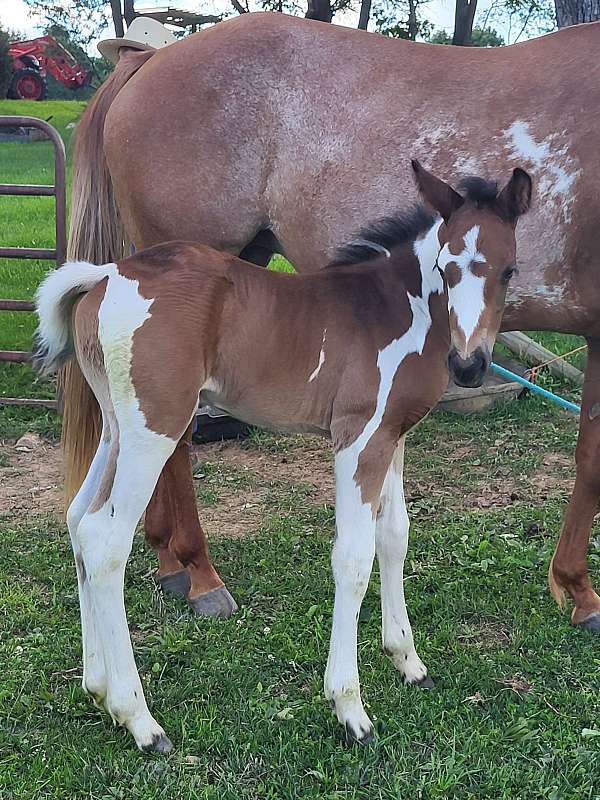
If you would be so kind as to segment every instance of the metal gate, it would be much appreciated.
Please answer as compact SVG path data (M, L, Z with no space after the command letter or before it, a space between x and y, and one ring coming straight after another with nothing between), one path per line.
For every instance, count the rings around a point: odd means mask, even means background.
M0 258L53 260L58 267L65 261L67 241L66 232L66 164L64 143L57 130L46 121L34 117L22 116L0 116L0 129L11 127L33 128L43 131L54 144L54 185L0 184L0 196L53 196L55 200L55 248L51 249L42 248L0 247ZM17 398L0 398L0 405L34 405L57 408L57 400ZM34 310L34 303L29 301L0 299L0 311L29 312ZM31 353L23 351L0 351L0 361L9 362L25 362L30 360Z

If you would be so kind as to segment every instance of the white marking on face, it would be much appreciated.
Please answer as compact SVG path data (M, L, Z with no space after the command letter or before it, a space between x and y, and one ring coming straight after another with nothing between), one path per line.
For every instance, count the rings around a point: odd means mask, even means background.
M563 203L570 198L571 189L575 181L579 176L581 171L577 169L572 169L572 162L566 145L558 146L556 140L559 134L553 134L541 141L535 141L529 129L529 125L526 121L518 120L502 133L509 141L509 146L513 157L529 161L539 172L536 189L537 194L541 197L547 196L560 199ZM565 164L571 167L570 172Z
M455 263L460 270L461 276L457 284L448 288L448 306L450 311L454 311L458 325L465 335L465 345L468 353L468 343L476 328L485 307L484 294L485 276L475 276L471 269L471 263L485 263L486 259L477 249L477 240L480 230L479 226L474 226L464 236L464 250L458 254L452 254L447 243L443 246L438 259L438 266L444 271L451 262Z
M322 343L319 355L317 367L313 371L309 377L308 382L311 383L318 375L325 361L325 356L324 347L325 345L327 328L325 328L323 332Z

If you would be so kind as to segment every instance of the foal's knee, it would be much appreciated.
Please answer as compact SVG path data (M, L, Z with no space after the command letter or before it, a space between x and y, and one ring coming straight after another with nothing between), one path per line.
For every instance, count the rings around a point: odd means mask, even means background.
M336 586L350 589L356 596L363 597L368 586L373 561L374 551L369 547L351 549L346 546L340 546L336 543L333 549L331 563Z
M410 524L408 514L404 506L391 513L384 507L377 523L376 537L378 557L390 560L403 562L407 554L409 530Z

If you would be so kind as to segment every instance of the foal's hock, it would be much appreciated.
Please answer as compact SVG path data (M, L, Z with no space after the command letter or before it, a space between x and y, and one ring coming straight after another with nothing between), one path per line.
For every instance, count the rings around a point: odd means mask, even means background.
M515 223L530 204L531 180L518 168L504 189L479 181L469 181L460 193L413 162L415 177L422 196L437 213L419 211L366 227L326 270L301 276L272 273L204 246L174 242L143 251L115 264L70 263L49 275L38 292L38 364L49 373L74 355L102 410L103 429L98 449L83 485L69 508L67 522L75 556L81 611L85 690L132 733L140 749L166 751L172 744L147 707L134 659L123 602L124 573L136 526L149 501L160 474L195 413L199 398L250 422L287 431L315 431L331 437L335 452L337 534L331 558L336 587L330 651L325 676L325 692L349 737L366 743L372 736L372 725L361 703L357 657L357 621L376 551L380 562L384 647L406 683L431 685L426 668L416 652L403 594L403 565L409 528L402 486L404 435L436 405L446 385L449 367L457 381L473 386L482 380L500 322L507 285L516 268ZM192 563L185 541L174 538L164 543L178 564Z

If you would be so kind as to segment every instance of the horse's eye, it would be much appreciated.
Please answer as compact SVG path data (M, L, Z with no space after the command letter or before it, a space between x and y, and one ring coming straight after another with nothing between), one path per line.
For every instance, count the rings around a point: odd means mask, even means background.
M518 268L514 267L509 267L504 270L501 276L501 280L502 284L507 285L513 276L518 273Z

